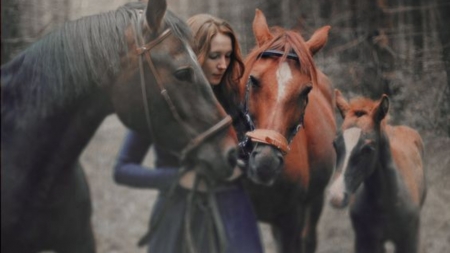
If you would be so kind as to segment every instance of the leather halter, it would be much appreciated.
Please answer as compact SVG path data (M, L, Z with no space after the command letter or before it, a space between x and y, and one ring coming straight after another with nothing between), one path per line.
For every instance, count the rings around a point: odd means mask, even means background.
M304 112L300 115L300 119L299 123L293 130L286 139L283 135L276 131L268 129L256 129L253 121L250 115L248 107L250 90L252 80L249 78L246 85L246 90L244 103L241 107L242 113L243 114L249 130L245 135L245 139L238 145L247 152L246 148L248 144L249 139L254 142L267 144L275 147L281 151L285 156L290 150L289 146L295 136L302 127L304 127ZM266 50L259 54L258 58L271 57L281 57L285 55L285 53L281 51L275 50ZM291 53L286 54L287 59L291 59L299 61L299 57L293 52L289 52Z
M172 34L171 29L165 29L157 38L142 46L138 46L136 50L137 55L139 55L139 62L141 86L143 97L146 119L150 134L154 137L155 135L152 126L150 116L150 108L148 104L146 88L145 83L143 61L144 56L151 71L160 90L160 93L163 97L171 112L173 117L177 123L181 125L183 130L187 136L191 136L188 143L179 154L167 148L169 152L173 153L179 157L182 163L183 163L191 151L195 150L202 143L217 133L231 125L232 121L231 117L228 115L220 121L202 133L198 134L194 137L189 133L188 129L190 129L187 125L185 121L182 120L164 85L158 72L151 58L150 51L162 42ZM136 43L138 43L137 34L136 32Z

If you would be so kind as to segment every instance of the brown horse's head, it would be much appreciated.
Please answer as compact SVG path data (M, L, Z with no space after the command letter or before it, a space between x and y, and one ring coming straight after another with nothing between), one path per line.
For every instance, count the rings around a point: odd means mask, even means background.
M341 128L341 132L334 141L334 145L337 155L337 166L333 182L330 188L331 204L336 207L341 208L348 205L350 194L354 193L365 179L375 170L376 164L378 157L381 135L381 129L384 127L389 106L389 98L384 94L379 101L375 101L365 98L358 98L353 100L349 103L342 95L340 91L336 90L336 103L343 120Z
M184 162L190 162L188 166L200 166L213 171L215 176L222 179L230 176L236 163L236 149L237 139L234 131L230 126L231 121L215 97L209 84L206 79L191 47L192 40L188 26L169 11L166 11L166 0L150 0L145 10L138 11L134 14L136 18L126 30L126 38L129 51L122 57L123 71L117 81L109 90L114 108L122 122L127 126L142 133L150 135L159 149L164 149L179 156Z
M257 9L253 24L253 30L257 45L245 60L246 69L240 88L241 101L245 101L244 112L247 116L251 130L247 135L251 141L251 147L248 172L251 179L257 183L272 184L284 165L284 155L289 152L289 143L303 124L303 119L308 101L308 94L317 82L317 71L312 56L323 47L328 37L329 25L316 31L309 41L305 41L298 32L277 27L269 29L264 14Z

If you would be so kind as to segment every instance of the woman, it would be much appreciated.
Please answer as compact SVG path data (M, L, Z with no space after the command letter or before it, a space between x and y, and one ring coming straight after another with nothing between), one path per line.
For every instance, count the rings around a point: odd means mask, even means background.
M117 183L133 187L157 189L160 191L156 202L153 208L150 220L150 235L143 241L149 245L148 252L177 253L186 251L187 244L185 239L184 222L187 206L187 197L191 191L195 172L188 172L180 179L170 199L170 207L168 207L169 188L176 183L179 165L175 158L156 147L156 168L150 170L140 165L152 144L152 140L131 131L126 138L114 169L114 178ZM234 90L244 70L239 47L235 34L230 25L225 21L206 14L199 14L189 19L187 24L191 27L195 41L195 48L200 64L218 99L229 114L233 116L237 115L235 106L237 102L235 97L226 96L226 94L236 94ZM251 203L242 186L239 177L229 182L220 183L216 189L215 196L226 239L226 252L233 253L258 253L263 252L256 218L252 208ZM206 212L207 194L201 192L192 217L192 236L195 248L200 252L206 252L217 251L220 246L220 232L211 230L211 214ZM235 178L241 172L236 168Z

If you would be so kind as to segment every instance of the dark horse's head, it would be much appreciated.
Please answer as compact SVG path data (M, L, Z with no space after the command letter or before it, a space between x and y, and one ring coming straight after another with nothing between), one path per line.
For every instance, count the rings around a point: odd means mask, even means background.
M251 131L247 133L252 145L246 144L251 147L248 170L249 176L254 182L271 185L284 166L284 157L290 150L289 144L302 126L309 93L317 81L316 69L312 56L323 47L327 40L329 27L324 27L315 32L311 39L306 42L298 32L276 27L269 29L264 14L257 9L253 24L253 30L257 45L245 60L246 69L240 91L241 99L244 103L244 109Z
M335 138L334 145L337 155L337 166L333 181L330 187L330 201L333 206L339 208L346 207L349 203L350 197L359 187L375 170L379 158L380 140L382 138L380 130L384 128L389 107L389 98L384 94L379 101L374 101L367 98L358 98L353 100L349 103L342 95L340 91L336 90L336 103L343 120L341 128L341 133Z
M209 84L204 76L191 47L192 40L190 30L184 22L169 11L165 0L150 0L146 3L131 3L112 11L82 18L65 24L59 29L49 34L31 46L2 68L2 125L3 120L31 128L45 124L35 122L48 120L47 125L53 124L52 120L61 123L76 112L81 111L80 117L101 119L110 113L116 112L121 121L128 127L141 133L150 135L157 146L176 155L187 165L195 164L213 170L216 178L225 178L231 175L233 168L236 164L236 147L237 142L234 130L229 126L230 120L216 99ZM95 127L85 123L80 123L78 134Z
M232 170L236 163L236 139L234 131L230 127L231 121L216 99L209 84L204 76L191 47L190 31L184 23L166 10L166 2L161 0L149 1L147 8L136 16L137 20L126 30L127 40L129 51L123 56L122 61L127 62L126 70L109 90L111 95L113 105L121 120L128 126L141 132L150 134L160 149L165 149L174 153L178 153L185 166L198 166L212 170L215 177L223 179L231 175Z

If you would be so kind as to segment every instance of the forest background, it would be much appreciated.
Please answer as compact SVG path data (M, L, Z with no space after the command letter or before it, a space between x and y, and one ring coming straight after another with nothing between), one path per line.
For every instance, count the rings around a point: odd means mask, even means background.
M244 55L252 49L254 42L251 26L256 7L263 11L270 25L276 25L299 30L306 39L317 29L325 25L331 25L330 36L327 44L315 58L317 65L347 97L362 95L376 99L386 93L391 99L391 123L408 125L418 130L425 142L426 153L425 162L429 190L423 211L421 252L442 253L450 251L450 213L448 204L450 197L450 0L314 0L168 0L168 8L185 20L192 15L199 13L209 13L228 20L237 32ZM90 183L94 207L93 221L99 252L142 252L146 250L136 248L135 242L145 231L156 192L149 190L137 190L115 185L112 179L112 166L126 130L113 114L106 119L82 154L81 159ZM130 0L41 0L37 1L17 0L1 0L1 64L5 63L26 47L66 21L101 12L113 10ZM340 211L332 210L327 203L319 227L319 252L351 252L353 235L346 210ZM273 251L274 246L268 227L261 223L267 253ZM145 163L150 167L153 161L150 154Z

